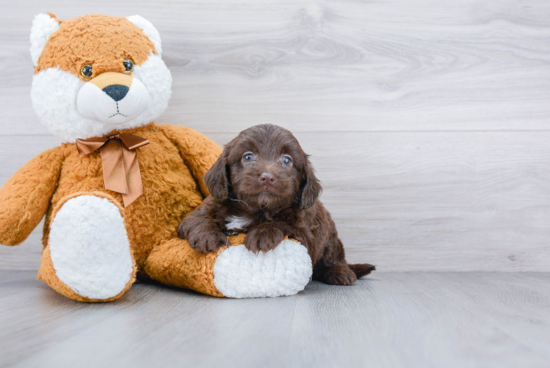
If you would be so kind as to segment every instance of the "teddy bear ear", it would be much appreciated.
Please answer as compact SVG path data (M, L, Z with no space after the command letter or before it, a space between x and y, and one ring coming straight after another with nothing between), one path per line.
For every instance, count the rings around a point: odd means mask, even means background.
M139 28L142 29L143 33L152 41L158 54L161 55L162 53L161 39L158 30L154 27L152 23L144 18L138 15L128 16L127 19Z
M59 21L53 18L47 14L39 14L35 16L32 24L30 36L30 41L31 45L30 50L32 61L34 66L37 66L40 56L43 51L46 44L52 34L59 29Z

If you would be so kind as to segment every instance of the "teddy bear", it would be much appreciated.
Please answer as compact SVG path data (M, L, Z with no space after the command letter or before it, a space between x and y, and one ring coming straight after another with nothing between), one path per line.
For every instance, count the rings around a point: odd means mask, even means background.
M304 246L287 238L273 251L255 255L243 246L244 234L230 237L230 245L208 254L199 253L176 235L177 224L209 195L202 178L221 153L220 147L203 135L189 128L155 123L155 119L167 108L171 93L171 73L161 58L162 48L159 32L149 21L140 16L118 17L94 14L61 21L50 13L36 15L31 28L31 56L34 68L31 96L34 109L42 123L54 134L62 138L62 145L41 153L16 172L0 190L0 244L15 245L22 243L45 215L42 258L38 278L62 295L77 301L104 302L120 299L140 275L172 286L192 289L211 296L240 298L292 295L304 289L312 274L311 260Z

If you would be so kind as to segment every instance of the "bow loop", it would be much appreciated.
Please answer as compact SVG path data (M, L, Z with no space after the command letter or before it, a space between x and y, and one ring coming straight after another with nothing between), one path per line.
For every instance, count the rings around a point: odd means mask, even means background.
M127 134L120 134L119 136L122 142L126 147L129 150L134 150L150 143L147 139L138 136Z
M83 139L77 139L76 142L77 149L81 155L86 155L99 150L101 155L105 189L120 193L122 194L125 208L127 207L140 196L143 194L143 189L137 156L136 149L148 144L148 140L142 137L122 133L118 133L107 137Z

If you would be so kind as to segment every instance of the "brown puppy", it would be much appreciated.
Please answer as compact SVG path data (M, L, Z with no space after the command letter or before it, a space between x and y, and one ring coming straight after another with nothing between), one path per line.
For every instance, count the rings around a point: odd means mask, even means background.
M375 267L369 264L347 264L342 243L329 213L317 199L322 189L306 154L302 150L296 138L287 130L274 125L258 125L245 130L225 146L221 155L204 177L205 182L211 194L197 209L182 221L178 228L178 235L183 239L187 239L193 248L202 252L211 252L229 243L226 236L242 232L247 232L244 244L250 251L256 252L273 250L286 236L296 239L306 246L313 263L313 278L328 284L341 285L352 285L358 278L371 272Z

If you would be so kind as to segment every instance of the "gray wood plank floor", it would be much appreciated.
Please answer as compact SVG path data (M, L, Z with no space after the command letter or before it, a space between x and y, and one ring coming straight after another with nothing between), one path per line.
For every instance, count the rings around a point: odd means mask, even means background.
M35 279L35 273L26 271L0 271L0 366L43 367L270 367L550 367L550 273L378 273L360 281L354 287L335 287L313 282L297 296L269 299L232 300L215 298L152 284L136 284L121 300L106 304L83 304L66 299Z

